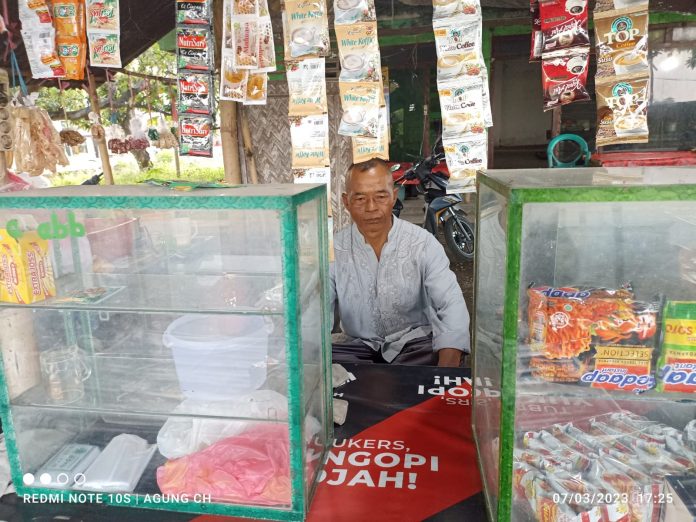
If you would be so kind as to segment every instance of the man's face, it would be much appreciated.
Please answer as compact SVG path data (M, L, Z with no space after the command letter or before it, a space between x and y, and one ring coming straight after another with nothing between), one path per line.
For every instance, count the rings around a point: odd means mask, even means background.
M367 171L356 171L352 173L350 185L346 187L346 192L342 195L344 204L358 228L364 234L374 234L384 231L388 233L392 224L392 209L396 200L397 189L393 188L391 180L391 172L385 167L379 165Z

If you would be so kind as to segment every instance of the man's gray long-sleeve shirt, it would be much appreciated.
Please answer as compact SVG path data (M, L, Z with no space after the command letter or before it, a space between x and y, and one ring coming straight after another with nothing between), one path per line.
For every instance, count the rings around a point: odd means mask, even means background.
M454 348L470 352L469 316L463 296L455 275L449 268L449 261L441 244L428 231L395 217L379 261L372 247L367 243L355 224L339 232L334 239L335 259L330 268L331 304L332 311L337 301L343 331L349 336L361 340L375 350L380 350L385 360L390 362L397 356L408 341L433 333L433 349Z

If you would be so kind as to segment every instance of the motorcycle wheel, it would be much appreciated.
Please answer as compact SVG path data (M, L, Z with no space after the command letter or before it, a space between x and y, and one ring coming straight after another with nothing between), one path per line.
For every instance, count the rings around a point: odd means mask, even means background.
M475 250L474 240L475 234L471 225L459 215L457 218L451 217L444 222L444 234L446 243L456 262L466 262L473 259Z

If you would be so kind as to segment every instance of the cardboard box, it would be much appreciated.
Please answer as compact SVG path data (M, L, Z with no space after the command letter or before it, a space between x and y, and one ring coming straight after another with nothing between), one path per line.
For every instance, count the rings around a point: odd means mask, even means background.
M6 229L0 229L0 281L2 285L0 289L0 301L22 304L28 304L44 300L55 295L55 284L50 257L48 241L40 238L36 231L24 232L19 239L12 238Z

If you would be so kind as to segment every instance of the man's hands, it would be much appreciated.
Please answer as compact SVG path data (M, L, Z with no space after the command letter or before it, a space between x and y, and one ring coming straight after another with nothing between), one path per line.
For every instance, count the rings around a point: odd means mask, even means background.
M461 363L461 359L463 354L463 351L451 348L444 348L438 351L438 367L459 367Z

